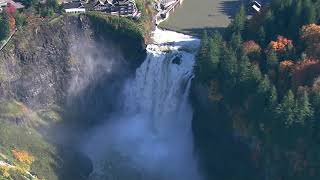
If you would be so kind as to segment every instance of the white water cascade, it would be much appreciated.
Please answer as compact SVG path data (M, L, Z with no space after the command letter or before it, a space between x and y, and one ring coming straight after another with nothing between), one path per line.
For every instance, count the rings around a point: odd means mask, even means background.
M199 46L199 40L190 36L185 35L174 32L156 29L153 34L154 44L148 45L147 50L148 55L146 59L136 71L135 77L127 81L123 90L122 102L118 102L120 107L118 112L113 115L111 119L108 119L106 125L97 129L86 146L86 151L94 162L95 170L90 179L127 180L201 180L194 152L191 127L192 113L192 109L188 99L189 91L193 74L193 68L195 60L195 54Z

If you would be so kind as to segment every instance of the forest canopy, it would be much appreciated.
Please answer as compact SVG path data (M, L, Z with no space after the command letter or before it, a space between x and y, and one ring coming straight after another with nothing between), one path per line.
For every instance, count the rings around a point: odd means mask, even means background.
M200 51L197 56L197 61L195 70L197 83L206 86L209 92L208 96L212 103L221 104L226 108L233 124L242 124L233 126L234 130L251 139L255 139L255 144L252 151L257 155L254 161L268 179L305 179L312 180L320 179L320 69L320 0L272 0L268 6L263 8L260 14L255 14L252 18L248 18L244 5L242 6L225 32L203 32ZM198 120L198 124L208 128L198 131L204 134L215 128L211 120Z

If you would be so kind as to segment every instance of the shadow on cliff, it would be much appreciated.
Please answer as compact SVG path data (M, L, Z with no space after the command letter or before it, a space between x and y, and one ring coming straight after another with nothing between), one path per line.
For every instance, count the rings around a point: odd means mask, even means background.
M205 170L207 179L211 179L228 180L232 179L243 180L252 180L261 179L259 176L259 169L255 167L254 163L251 159L251 150L249 149L248 142L240 138L235 137L232 122L227 110L223 103L215 103L209 102L205 88L198 85L193 87L192 94L192 98L194 111L194 115L192 125L197 152L199 155L202 166Z

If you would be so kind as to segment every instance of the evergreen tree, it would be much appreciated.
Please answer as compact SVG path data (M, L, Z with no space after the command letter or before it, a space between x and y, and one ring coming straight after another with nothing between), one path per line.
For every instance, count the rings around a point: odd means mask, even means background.
M211 72L210 73L210 68L209 49L209 39L206 31L204 31L202 35L201 41L200 48L199 52L197 56L197 60L195 70L196 77L198 78L200 82L205 83L207 82Z
M235 16L233 21L230 26L231 34L234 33L241 34L245 27L246 15L245 8L243 4L242 4L239 11Z
M313 111L310 103L309 100L308 94L306 90L303 90L303 92L301 96L298 96L296 111L296 123L303 124L305 124L305 121L308 119L312 118L313 114Z
M318 89L313 96L312 101L312 106L314 110L313 128L313 137L317 143L320 143L320 92Z
M271 83L267 75L265 75L263 79L261 81L258 88L258 93L260 94L264 94L269 91L271 84Z
M273 69L277 67L279 62L278 61L278 57L276 52L272 50L271 50L267 52L267 58L266 56L267 64L268 69Z
M239 72L238 79L239 84L244 84L249 83L247 82L251 79L250 74L250 67L251 69L250 65L251 65L248 57L247 56L243 56L240 61L239 63L238 74Z
M309 24L311 23L315 23L316 21L316 10L314 4L311 0L304 0L303 5L303 13L302 17L304 21L303 22L301 25Z
M242 41L241 34L239 33L233 33L231 37L230 44L232 49L238 53L236 54L238 54L241 47Z
M297 0L292 7L292 12L293 12L291 17L290 18L289 26L288 30L290 34L290 36L294 37L294 39L298 38L299 32L298 30L302 20L301 16L302 12L302 2L301 0Z
M27 21L26 23L26 17L22 15L19 13L15 13L15 15L14 15L16 27L20 28L25 25L26 25Z
M272 10L268 10L264 18L264 22L263 24L266 35L266 42L269 42L272 38L273 40L277 31L277 28L274 22L276 18L275 17L274 12Z
M263 26L260 26L258 33L258 41L261 46L264 47L266 46L266 34L265 30Z
M8 14L4 12L4 13L1 14L0 19L0 40L2 40L9 36L10 32L9 18Z
M230 48L228 48L228 47L224 49L224 55L221 62L221 70L223 78L224 84L225 84L225 88L232 88L234 87L236 83L237 67L237 60L235 52Z
M267 107L269 112L274 112L276 108L277 102L277 91L274 85L272 85L268 98L268 102Z
M202 50L206 50L209 42L209 39L208 34L206 30L204 30L201 37L201 48Z
M312 105L314 108L314 117L319 120L319 124L320 122L320 91L316 91L313 96L312 101Z
M240 99L241 97L241 101L244 100L249 93L251 93L252 89L252 79L250 70L251 66L251 64L247 56L243 56L240 61L238 66L238 70L237 91L239 94Z
M222 41L222 37L220 33L219 32L215 32L209 44L209 57L211 64L211 71L213 72L217 72L220 61L221 51Z
M276 110L276 113L279 120L284 122L285 126L288 127L289 127L294 123L295 119L295 112L296 104L294 95L290 89L287 94L283 99L281 104L279 104Z
M269 97L268 96L268 92L270 88L271 83L268 77L265 75L263 79L260 82L257 89L256 94L254 98L252 110L251 111L253 112L250 112L252 117L254 117L251 119L263 119L261 112L262 113L263 113L265 108L266 108L267 101ZM259 118L260 117L262 118Z

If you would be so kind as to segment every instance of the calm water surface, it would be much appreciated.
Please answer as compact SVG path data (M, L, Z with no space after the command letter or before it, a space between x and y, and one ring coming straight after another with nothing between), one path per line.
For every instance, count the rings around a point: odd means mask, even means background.
M241 3L241 0L184 0L182 4L178 7L175 10L170 16L169 19L162 23L161 26L172 30L188 32L193 32L203 28L217 28L217 29L225 27L230 23L230 17L234 15L238 8Z

